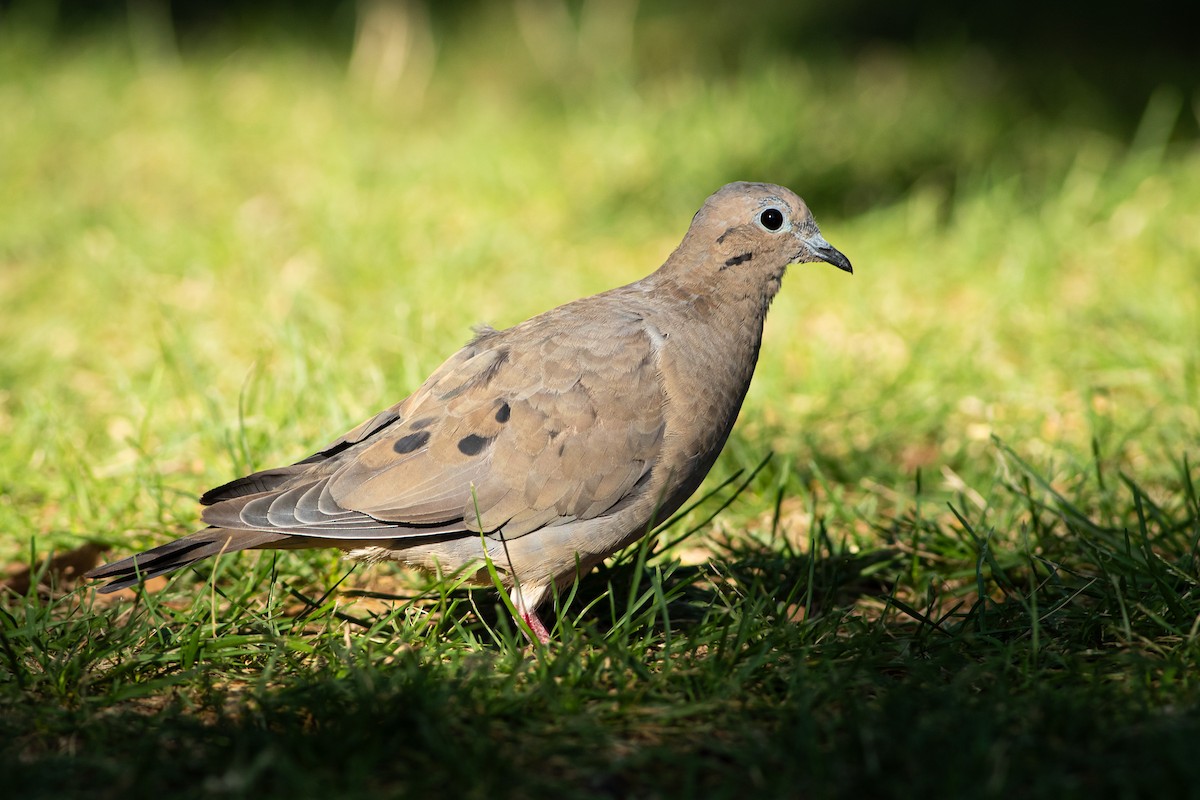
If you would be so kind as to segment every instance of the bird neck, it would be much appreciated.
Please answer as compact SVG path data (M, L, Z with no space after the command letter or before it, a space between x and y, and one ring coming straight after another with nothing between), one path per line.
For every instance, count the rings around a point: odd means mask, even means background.
M750 282L750 275L726 275L715 270L709 271L709 281L697 282L695 274L672 272L668 264L647 279L648 289L662 313L655 314L653 322L663 335L665 349L688 354L686 358L667 358L661 362L669 388L684 414L711 420L706 436L723 442L733 425L752 378L758 357L767 310L778 286L778 280ZM701 450L712 442L698 443Z
M669 310L666 316L670 327L663 332L687 341L699 352L711 353L714 358L746 366L744 381L748 383L760 346L765 318L772 300L779 289L782 275L765 275L747 270L695 267L688 269L674 262L688 259L678 249L660 269L643 280L644 290L653 295L657 304Z

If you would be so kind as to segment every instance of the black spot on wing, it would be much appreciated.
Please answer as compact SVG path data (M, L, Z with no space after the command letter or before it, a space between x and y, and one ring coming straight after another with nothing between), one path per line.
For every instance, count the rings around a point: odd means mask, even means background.
M503 402L495 414L495 419L497 422L502 424L508 422L511 416L511 410L510 406L507 402Z
M405 454L413 452L426 444L430 437L429 431L419 431L405 436L396 441L393 447L395 452L399 454Z
M470 434L458 441L457 446L460 452L468 456L473 456L478 454L492 441L492 437L483 437L476 434Z
M728 259L724 264L724 268L728 268L750 261L753 257L753 253L747 252Z

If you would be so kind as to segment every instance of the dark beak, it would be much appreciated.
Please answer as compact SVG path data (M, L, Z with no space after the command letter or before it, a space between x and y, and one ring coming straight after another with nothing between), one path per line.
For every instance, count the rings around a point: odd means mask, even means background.
M853 273L852 265L847 257L827 242L821 235L818 233L803 240L812 258L804 260L818 260L827 262L848 273Z
M821 260L831 264L844 271L853 274L853 269L851 263L845 255L830 245L818 250L814 250L814 254Z

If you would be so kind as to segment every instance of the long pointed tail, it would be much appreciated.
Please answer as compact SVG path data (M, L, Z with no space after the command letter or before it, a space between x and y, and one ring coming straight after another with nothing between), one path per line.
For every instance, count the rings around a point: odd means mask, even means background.
M232 530L211 527L127 558L97 567L84 575L87 579L112 579L97 591L101 593L110 593L156 576L172 572L221 553L230 553L247 549L262 548L280 540L291 538L287 535L260 531Z

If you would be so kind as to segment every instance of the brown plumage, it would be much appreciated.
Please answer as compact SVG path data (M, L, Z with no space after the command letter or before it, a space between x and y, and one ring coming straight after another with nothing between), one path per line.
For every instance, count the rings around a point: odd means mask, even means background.
M242 477L202 495L204 530L92 571L87 577L111 579L100 591L112 591L221 553L250 549L336 547L368 560L394 559L444 573L470 569L476 582L489 583L483 560L484 543L524 619L542 641L549 635L534 611L552 587L564 585L674 512L698 487L726 441L753 375L767 309L789 264L820 260L851 272L849 260L824 240L803 200L784 187L733 182L707 198L680 245L659 269L640 281L560 306L506 330L481 329L470 343L444 363L407 399L373 417L302 462Z

